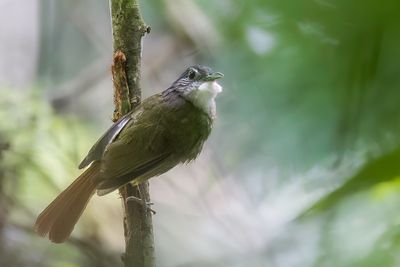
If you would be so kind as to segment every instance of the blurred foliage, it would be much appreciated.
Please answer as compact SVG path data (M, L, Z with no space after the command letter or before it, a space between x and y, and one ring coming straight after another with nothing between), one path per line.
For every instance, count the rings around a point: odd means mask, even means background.
M278 162L289 162L300 168L309 168L320 158L333 153L341 152L360 143L364 146L366 142L383 139L390 133L395 133L399 130L397 120L399 113L395 103L399 100L398 90L399 78L396 72L397 67L394 61L400 57L398 48L400 43L399 18L396 14L400 7L398 1L293 1L289 4L281 1L252 1L244 3L230 2L231 6L217 16L221 9L210 9L211 17L220 19L216 23L226 35L227 40L222 47L219 63L228 71L228 77L235 77L234 83L226 87L241 99L234 102L235 106L228 115L244 124L242 128L257 129L256 133L252 132L243 137L241 132L233 139L241 141L241 149L258 152L263 155L272 154ZM262 46L263 38L271 41L265 41L265 46L270 48L263 53L257 52L256 46ZM224 150L231 154L231 148L223 146ZM251 34L256 28L256 37ZM281 136L278 140L271 137Z
M344 198L352 194L355 194L363 190L373 188L379 185L379 190L377 190L377 196L386 196L391 190L396 189L396 192L399 188L400 166L398 163L400 162L400 148L395 149L395 150L381 156L366 163L356 174L349 178L338 188L325 196L306 211L302 216L303 217L314 213L328 210L332 208L332 206L336 204Z
M66 247L49 246L46 242L37 242L32 227L37 215L52 197L74 177L78 174L77 164L93 137L85 126L79 120L54 114L50 106L45 103L43 97L38 93L23 94L17 91L3 88L0 92L0 133L2 146L2 159L0 163L1 203L5 209L1 210L8 215L3 217L1 244L9 244L0 249L0 266L80 266L84 262L91 263L86 266L111 266L119 261L118 256L104 250L100 242L93 243L97 233L90 229L83 232L80 239L73 238ZM75 263L71 262L70 258L76 258ZM32 246L37 248L32 250ZM38 254L38 250L43 252Z
M186 0L141 1L145 21L152 26L152 32L144 41L144 94L162 90L187 64L202 63L224 73L224 92L218 100L218 119L206 149L207 159L190 166L193 178L184 173L186 183L175 176L176 185L166 178L172 196L178 195L182 206L160 205L155 222L159 266L205 266L346 267L399 266L400 230L399 204L400 114L400 76L397 71L400 60L400 2L396 0L373 1L317 0L290 1ZM44 266L115 266L119 260L112 248L103 242L105 233L101 232L97 213L84 224L79 224L73 241L62 247L53 246L32 236L30 226L39 210L78 173L76 166L99 132L96 123L109 121L103 114L112 114L112 100L107 107L101 97L110 98L111 94L89 91L108 69L111 46L107 1L57 2L43 0L41 21L42 39L38 72L39 87L28 93L0 88L0 191L1 198L0 215L8 219L0 236L2 246L0 264L30 266L29 260ZM206 185L207 191L195 194L189 188L198 186L197 175ZM90 67L94 61L101 66L100 73ZM204 177L204 167L213 175L217 177ZM101 88L102 92L111 89L109 84ZM64 106L72 106L66 116ZM193 201L195 208L185 209ZM199 212L205 205L207 213ZM303 220L293 220L300 215Z

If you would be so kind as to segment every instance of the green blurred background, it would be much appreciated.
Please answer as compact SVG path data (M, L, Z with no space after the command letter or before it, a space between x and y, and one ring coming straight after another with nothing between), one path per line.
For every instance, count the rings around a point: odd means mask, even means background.
M154 218L157 263L163 267L254 267L263 266L286 267L400 267L400 109L400 2L396 0L300 0L296 1L260 0L245 1L233 0L142 0L141 6L144 19L152 28L151 34L145 37L143 45L142 84L144 97L164 90L189 65L204 64L224 73L223 92L218 99L218 117L212 135L199 159L190 165L179 167L151 181L151 193L157 213ZM83 1L38 0L24 1L0 0L0 266L72 267L77 266L121 266L120 255L124 249L121 202L117 193L93 199L77 226L70 241L62 245L55 245L33 233L32 226L37 215L56 195L78 175L77 165L97 138L111 123L113 108L111 74L112 43L108 1L89 0Z

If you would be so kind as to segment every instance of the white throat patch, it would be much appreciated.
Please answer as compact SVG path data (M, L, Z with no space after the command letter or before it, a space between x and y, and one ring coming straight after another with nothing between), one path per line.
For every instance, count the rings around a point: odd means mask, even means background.
M215 81L211 81L209 82L205 82L199 86L199 88L192 91L186 96L194 105L201 109L205 112L209 114L211 118L215 118L216 114L216 107L215 98L218 94L222 92L222 86L220 85Z

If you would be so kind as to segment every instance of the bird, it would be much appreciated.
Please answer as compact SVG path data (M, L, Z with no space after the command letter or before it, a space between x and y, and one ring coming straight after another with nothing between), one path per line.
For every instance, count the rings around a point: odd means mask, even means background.
M69 237L92 196L96 193L100 196L107 194L129 183L137 185L153 177L161 175L179 164L193 161L200 153L204 143L210 134L216 114L216 96L222 92L222 86L216 81L224 76L221 72L213 72L211 68L199 65L195 65L186 69L172 85L162 92L149 97L143 101L138 106L115 122L98 140L92 147L79 165L80 169L87 168L39 214L34 226L35 232L41 236L48 236L49 240L55 243L65 242Z

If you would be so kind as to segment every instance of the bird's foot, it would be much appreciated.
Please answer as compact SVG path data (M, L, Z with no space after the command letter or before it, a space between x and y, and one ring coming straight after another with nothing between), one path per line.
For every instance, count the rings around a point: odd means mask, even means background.
M126 198L126 201L127 203L132 201L137 203L143 205L143 206L146 210L150 212L154 215L156 214L156 211L151 208L152 204L153 205L155 204L152 202L148 202L143 199L134 196L130 196Z

